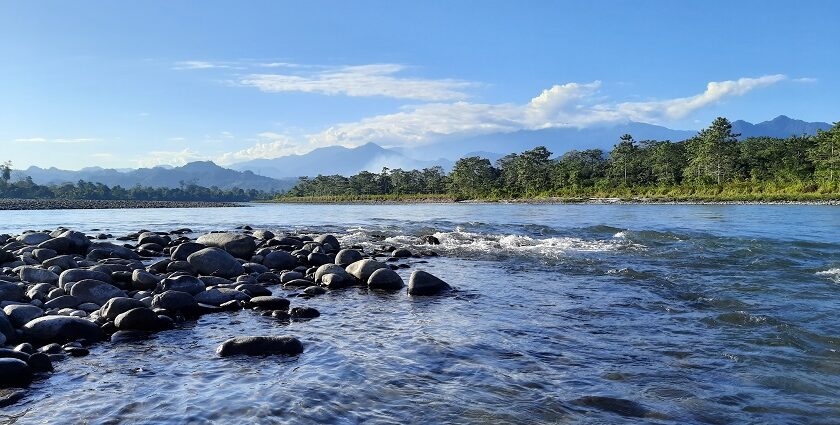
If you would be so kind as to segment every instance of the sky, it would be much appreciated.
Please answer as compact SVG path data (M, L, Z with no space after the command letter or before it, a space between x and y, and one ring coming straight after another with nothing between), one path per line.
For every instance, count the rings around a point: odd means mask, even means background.
M783 114L806 121L840 121L840 2L834 1L485 1L247 1L0 1L0 159L19 169L32 165L70 169L87 167L132 168L210 160L226 165L255 158L298 154L328 145L358 146L372 141L388 147L412 147L417 151L443 137L566 126L582 128L626 121L648 122L678 129L701 129L718 116L758 122Z

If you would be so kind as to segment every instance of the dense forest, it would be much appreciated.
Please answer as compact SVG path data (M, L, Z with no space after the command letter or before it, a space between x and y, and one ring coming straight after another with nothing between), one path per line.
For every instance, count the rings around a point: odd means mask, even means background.
M526 198L547 197L633 197L719 199L735 199L771 197L793 199L840 198L840 123L813 136L805 135L786 138L755 137L739 140L726 117L717 119L691 139L677 142L649 140L637 141L630 135L623 135L609 152L596 149L568 152L557 158L544 147L505 156L495 162L479 157L460 158L447 176L440 167L418 170L385 169L380 173L363 172L349 177L335 175L301 179L284 197L357 197L383 195L449 195L457 199Z
M272 195L261 191L236 189L232 190L223 190L216 187L207 188L192 184L183 184L178 188L157 188L136 186L129 188L118 186L110 187L104 184L80 181L75 184L68 183L59 185L37 185L28 177L16 182L11 182L11 163L0 164L0 198L45 199L121 200L166 201L200 201L241 202L265 199L269 199Z

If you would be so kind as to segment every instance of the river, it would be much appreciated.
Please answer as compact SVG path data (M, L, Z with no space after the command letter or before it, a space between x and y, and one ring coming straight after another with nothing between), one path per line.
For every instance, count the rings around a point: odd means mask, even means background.
M339 290L305 301L322 312L312 321L287 324L246 311L208 315L136 343L94 345L89 356L57 362L55 374L34 383L23 400L0 410L0 422L49 423L256 423L613 423L640 417L651 423L804 423L837 421L840 411L840 208L831 206L717 205L568 205L425 204L419 205L257 205L245 208L30 211L0 211L0 233L65 226L92 234L102 231L117 236L142 229L167 231L188 226L197 232L231 229L246 224L258 230L332 232L345 244L388 245L437 250L441 256L399 271L406 280L412 269L424 269L442 278L458 290L449 295L430 297L373 293L357 288ZM218 358L213 351L225 339L240 335L295 335L305 344L304 354L293 358ZM417 236L434 233L443 244L418 246Z

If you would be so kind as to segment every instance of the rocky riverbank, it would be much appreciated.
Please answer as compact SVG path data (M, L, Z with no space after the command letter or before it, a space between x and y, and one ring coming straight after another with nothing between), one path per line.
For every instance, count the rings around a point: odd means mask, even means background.
M89 354L89 346L96 343L113 344L140 339L205 315L247 309L282 322L305 321L319 317L321 312L305 305L307 299L332 291L361 286L373 292L406 290L412 296L438 295L452 289L446 282L426 272L415 269L407 285L395 270L414 266L409 260L437 256L431 249L418 252L387 246L365 250L360 246L342 247L335 235L289 234L277 235L267 230L255 230L245 225L234 232L210 232L194 239L191 229L164 231L143 230L105 241L99 237L65 229L0 236L0 406L14 403L26 394L9 388L25 388L35 379L46 379L54 370L54 364ZM306 347L297 337L285 335L229 335L219 344L216 355L223 357L238 355L299 355ZM425 236L417 242L432 247L440 242L433 236ZM275 296L272 289L282 287L287 296Z
M222 207L240 207L248 205L243 203L225 202L183 201L154 201L132 200L87 200L65 199L0 199L0 210L31 210L76 209L127 209L150 208L199 208Z

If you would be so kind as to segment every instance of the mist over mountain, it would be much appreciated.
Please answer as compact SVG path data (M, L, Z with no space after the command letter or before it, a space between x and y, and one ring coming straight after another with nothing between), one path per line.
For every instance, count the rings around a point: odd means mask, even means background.
M178 167L159 167L128 170L105 169L98 167L91 167L76 171L37 167L33 166L18 173L31 177L35 183L44 185L68 183L74 183L80 180L114 186L118 185L127 188L136 186L176 188L184 184L194 184L206 187L218 187L222 189L253 189L271 192L286 190L294 185L294 179L280 180L257 175L249 171L242 172L221 167L210 161L197 161Z

